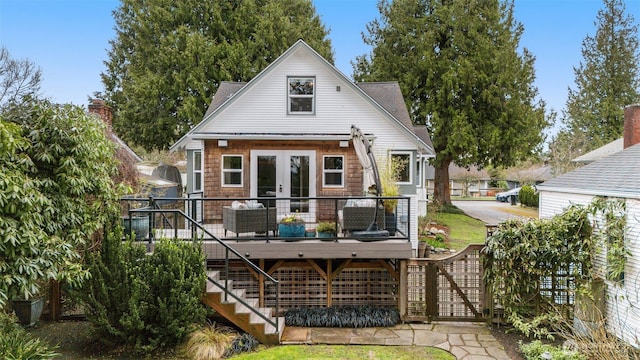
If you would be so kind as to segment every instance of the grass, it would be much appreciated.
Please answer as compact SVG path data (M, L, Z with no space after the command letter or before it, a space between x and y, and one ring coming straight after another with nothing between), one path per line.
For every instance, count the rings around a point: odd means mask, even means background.
M310 360L315 359L342 359L401 360L424 359L447 360L456 359L452 354L436 348L416 346L373 346L361 345L357 346L345 345L286 345L269 348L258 352L244 354L228 358L234 360L289 360L306 359Z
M486 231L485 224L481 221L463 214L441 213L435 213L434 220L439 224L449 228L449 245L452 249L461 250L470 244L480 244L484 243L486 236Z

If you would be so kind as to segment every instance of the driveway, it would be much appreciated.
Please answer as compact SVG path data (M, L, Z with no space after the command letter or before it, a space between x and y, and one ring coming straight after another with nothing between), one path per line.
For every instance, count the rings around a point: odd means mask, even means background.
M538 218L538 213L537 209L522 207L520 204L516 205L510 205L510 203L504 203L495 201L481 200L464 200L460 201L453 201L453 206L454 205L462 210L468 215L482 221L486 224L496 225L508 219L515 218Z

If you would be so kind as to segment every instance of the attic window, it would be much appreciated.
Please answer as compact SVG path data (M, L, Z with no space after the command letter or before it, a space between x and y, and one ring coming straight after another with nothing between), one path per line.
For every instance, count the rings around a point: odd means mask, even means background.
M288 114L313 114L315 110L314 108L315 98L315 77L288 77Z

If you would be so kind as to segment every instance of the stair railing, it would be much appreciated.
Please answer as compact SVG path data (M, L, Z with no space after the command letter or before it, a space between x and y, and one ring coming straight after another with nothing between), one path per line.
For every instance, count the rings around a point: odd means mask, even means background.
M224 291L224 301L227 302L230 296L246 307L252 312L264 320L269 324L275 327L275 331L279 332L279 315L280 311L279 306L279 281L274 278L237 251L225 243L206 229L200 224L181 210L177 209L160 209L155 208L151 209L130 209L129 214L138 212L141 213L170 213L180 215L191 224L192 228L200 229L203 233L207 235L214 241L225 248L225 274L224 285L208 276L208 280L213 283ZM274 284L275 288L275 321L266 316L257 309L249 304L240 297L228 290L229 272L229 255L232 254L260 275L262 275L266 281ZM174 237L178 239L177 226L174 230ZM149 237L151 242L152 236Z

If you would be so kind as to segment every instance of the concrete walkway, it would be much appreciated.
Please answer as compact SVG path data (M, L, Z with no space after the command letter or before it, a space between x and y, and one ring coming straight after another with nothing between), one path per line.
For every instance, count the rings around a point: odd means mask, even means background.
M364 345L429 346L438 348L448 351L460 360L482 360L487 359L510 360L504 349L485 324L473 323L438 322L429 324L402 324L387 328L364 328L360 329L346 328L320 328L286 327L282 337L282 344L301 344Z

